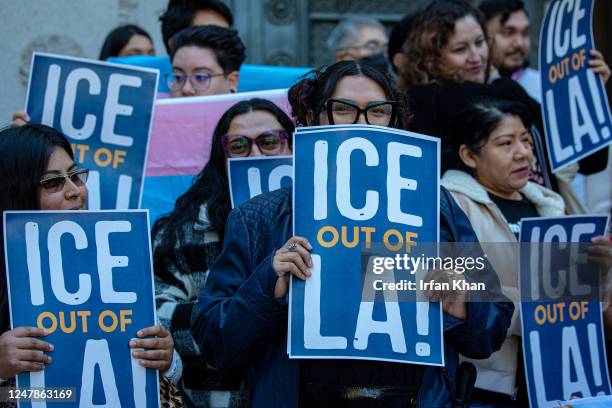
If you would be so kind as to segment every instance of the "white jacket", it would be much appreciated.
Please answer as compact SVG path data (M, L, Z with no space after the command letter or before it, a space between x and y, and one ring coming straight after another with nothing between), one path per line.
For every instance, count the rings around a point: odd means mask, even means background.
M503 293L515 302L515 311L513 315L508 337L500 349L486 360L470 360L477 368L478 373L476 387L487 390L512 395L516 390L516 373L518 366L517 356L520 345L520 329L519 308L520 294L518 290L518 246L509 246L508 243L517 243L516 237L510 229L504 216L479 182L466 172L454 170L448 170L443 177L440 183L449 190L458 204L467 215L488 259L499 276ZM564 201L560 195L534 183L529 182L520 192L534 204L539 215L545 217L564 216Z

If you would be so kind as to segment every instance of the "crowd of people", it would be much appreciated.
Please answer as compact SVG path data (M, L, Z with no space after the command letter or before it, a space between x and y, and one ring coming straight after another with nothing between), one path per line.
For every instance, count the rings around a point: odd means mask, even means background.
M262 194L231 211L226 161L230 158L292 155L292 134L297 126L357 124L384 126L425 134L441 139L440 242L517 242L521 218L583 214L587 210L571 184L577 173L594 174L607 168L609 149L602 149L560 172L552 174L544 133L538 72L529 63L531 21L523 0L484 0L477 8L462 0L434 0L400 20L388 36L383 25L368 16L343 19L331 34L327 45L335 61L313 70L288 90L291 118L270 100L246 99L226 110L214 129L209 159L188 190L177 199L173 211L156 220L151 231L158 325L141 329L129 345L143 366L159 370L161 381L168 389L164 402L173 406L213 407L326 406L453 407L456 399L459 361L469 359L479 370L474 400L493 406L524 406L528 404L518 325L518 267L513 253L493 250L484 278L498 298L494 302L443 301L445 366L440 367L359 360L296 360L287 358L288 278L308 279L312 265L310 237L294 236L292 229L292 196L289 188ZM164 43L173 67L166 79L171 98L236 93L247 51L233 25L232 11L220 0L171 0L160 19ZM12 127L0 132L0 210L80 210L86 208L88 170L78 167L66 136L48 126L31 124L26 112L14 112ZM11 381L19 372L43 370L46 364L53 364L43 328L10 326L4 256L0 251L0 379ZM103 43L99 58L156 54L150 35L133 24L114 29ZM600 52L590 49L589 68L607 83L611 71ZM612 259L612 241L606 236L594 238L598 259Z

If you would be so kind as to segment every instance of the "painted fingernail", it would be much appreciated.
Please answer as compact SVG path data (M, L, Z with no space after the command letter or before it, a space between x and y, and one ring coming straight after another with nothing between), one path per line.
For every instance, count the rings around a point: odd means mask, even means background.
M142 331L138 331L137 334L137 336L142 337L143 336L143 332Z
M52 351L54 350L54 346L51 344L49 344L49 350Z
M132 340L130 341L129 342L129 346L133 346L132 347L136 345L136 342Z

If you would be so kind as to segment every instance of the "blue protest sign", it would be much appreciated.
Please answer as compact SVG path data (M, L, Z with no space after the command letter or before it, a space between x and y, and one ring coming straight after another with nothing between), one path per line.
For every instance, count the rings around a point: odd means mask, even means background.
M399 295L392 291L376 292L372 296L364 294L378 285L369 274L362 274L363 266L371 267L372 257L368 254L377 244L392 252L408 252L416 242L436 243L439 238L439 139L383 127L351 125L330 127L298 128L294 136L294 185L293 208L294 235L306 237L313 246L311 276L305 281L292 279L290 293L288 351L291 358L326 358L365 359L435 365L443 365L442 314L439 304L417 300L417 291L413 290L399 301ZM394 270L385 272L385 280L396 283Z
M53 359L41 372L22 372L17 377L17 387L74 388L76 396L73 402L53 402L56 407L75 407L75 400L79 407L101 406L146 408L159 406L158 372L144 368L132 357L128 344L139 330L156 324L153 280L147 211L124 211L4 212L4 237L11 322L12 328L27 326L45 328L49 333L44 339L55 347L48 355ZM37 407L30 402L20 402L20 407Z
M600 277L596 264L584 263L588 252L587 244L592 237L604 234L607 221L606 216L573 216L553 218L530 218L521 220L520 239L521 243L519 283L521 298L522 339L525 369L531 406L540 408L557 406L558 400L568 400L572 397L586 397L610 394L611 390L606 360L601 308L599 295Z
M170 60L168 56L159 56L137 55L139 56L115 57L111 57L106 59L107 62L140 67L150 68L158 70L160 74L159 77L160 79L158 83L158 92L170 93L169 90L166 79L168 75L172 73L172 68Z
M153 110L159 72L154 70L46 54L34 53L32 63L26 105L32 123L40 123L53 127L66 135L71 142L77 165L91 169L88 182L89 196L89 209L118 209L139 208L141 199Z
M311 71L313 68L301 67L290 67L248 64L243 64L239 71L240 77L238 88L238 92L248 92L289 88L293 85L304 75ZM128 57L116 57L108 58L107 61L122 64L153 68L160 72L160 79L158 90L169 94L170 90L165 79L167 75L172 74L172 66L169 57L165 56L132 56Z
M273 191L283 187L291 187L293 174L292 163L292 157L276 156L270 157L258 157L232 158L228 160L228 179L232 208L236 207L254 197L265 192Z
M238 92L248 92L268 90L289 88L299 81L301 77L305 75L312 70L312 68L300 67L289 67L264 65L242 64L240 71L240 78L238 88Z
M603 81L591 71L587 63L590 58L589 52L594 49L592 22L594 0L554 0L549 3L542 26L540 40L540 71L542 87L542 111L551 167L554 172L612 143L612 118Z

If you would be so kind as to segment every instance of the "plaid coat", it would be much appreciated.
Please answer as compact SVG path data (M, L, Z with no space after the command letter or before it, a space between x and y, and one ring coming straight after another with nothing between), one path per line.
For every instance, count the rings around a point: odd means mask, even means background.
M175 245L171 255L161 262L154 261L156 304L158 319L172 334L175 346L183 361L183 381L181 385L182 390L197 407L233 407L242 406L240 392L216 391L239 388L240 379L231 374L222 376L207 364L191 334L192 311L199 292L206 282L209 270L220 252L221 244L217 231L212 228L208 220L206 205L202 205L195 223L185 224L175 232ZM159 249L164 230L162 227L152 239L153 254Z

